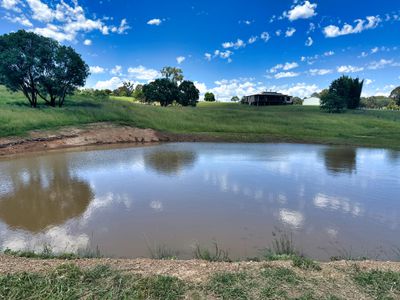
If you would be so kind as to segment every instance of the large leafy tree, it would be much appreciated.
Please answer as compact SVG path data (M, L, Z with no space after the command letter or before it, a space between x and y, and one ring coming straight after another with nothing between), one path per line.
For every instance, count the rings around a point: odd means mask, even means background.
M399 105L400 105L400 86L398 87L397 87L391 92L390 97L391 98L396 101L396 104Z
M164 67L161 71L162 76L165 78L177 83L181 82L183 79L184 78L182 69L174 67L166 66L168 67Z
M215 96L214 94L210 92L206 92L204 96L204 100L208 102L214 102L216 101Z
M32 107L37 107L38 88L40 81L45 73L46 68L49 64L50 59L53 55L52 51L55 49L55 42L47 38L39 36L31 32L21 31L14 33L7 34L0 36L0 83L4 85L13 92L20 91L25 95Z
M86 79L89 74L89 69L80 56L70 47L62 46L57 42L51 39L43 37L31 32L21 31L0 36L0 83L3 84L12 91L21 91L26 97L32 107L36 107L37 103L38 97L42 98L48 105L55 106L57 100L59 107L63 105L66 95L70 94L78 87L84 85Z
M174 100L178 100L179 96L179 91L178 87L176 83L166 78L161 78L143 86L143 92L147 103L156 102L160 102L160 106L167 106L173 103Z
M179 95L178 102L183 106L196 106L199 99L199 91L196 87L193 82L184 80L179 86Z

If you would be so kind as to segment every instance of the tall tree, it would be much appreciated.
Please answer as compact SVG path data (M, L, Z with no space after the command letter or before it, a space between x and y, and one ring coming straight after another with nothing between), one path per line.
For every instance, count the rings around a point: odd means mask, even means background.
M84 85L86 79L89 74L89 67L85 64L80 55L75 52L71 47L62 46L54 40L40 36L34 33L21 30L20 31L0 36L0 83L5 85L10 91L22 91L32 107L36 107L38 96L51 106L55 106L58 98L58 105L62 106L64 102L66 95L70 94L78 87Z
M193 82L189 81L183 81L179 86L179 93L178 102L183 106L196 106L199 99L199 91L196 87Z
M390 95L390 99L391 98L396 101L396 104L399 105L400 105L400 86L398 87L397 87L393 90L392 91Z
M166 78L158 79L150 83L143 86L143 92L145 96L146 102L150 103L153 102L159 102L161 106L167 106L173 103L174 100L178 100L179 96L179 91L176 83Z
M181 82L183 79L184 78L182 69L174 67L166 66L168 67L164 67L161 71L162 76L165 78L177 83Z
M38 88L39 82L45 73L46 67L53 56L52 52L55 48L55 42L50 39L37 35L31 32L21 31L0 36L0 83L4 85L13 92L20 91L25 95L32 107L37 107Z
M216 101L215 96L214 94L210 92L206 92L204 96L204 100L208 102L214 102Z

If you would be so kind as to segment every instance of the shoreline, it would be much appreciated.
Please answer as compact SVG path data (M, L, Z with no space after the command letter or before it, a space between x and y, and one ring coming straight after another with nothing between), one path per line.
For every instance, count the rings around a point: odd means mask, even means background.
M278 138L269 137L265 135L260 135L257 137L253 135L244 135L239 138L237 134L230 136L225 134L205 133L182 134L161 132L153 129L143 129L129 126L110 123L92 123L80 126L68 126L53 130L31 130L27 136L13 136L0 138L0 158L39 152L47 152L53 150L63 150L85 148L95 148L98 146L138 146L149 145L167 142L204 142L249 143L283 143L306 144L324 145L348 147L359 147L377 149L386 149L395 151L397 149L370 147L364 145L350 144L339 144L328 142L325 143L292 139Z

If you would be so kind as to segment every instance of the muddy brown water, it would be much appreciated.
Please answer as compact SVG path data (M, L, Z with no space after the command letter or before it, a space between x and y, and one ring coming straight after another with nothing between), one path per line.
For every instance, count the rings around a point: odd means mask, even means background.
M258 256L262 249L269 247L282 231L292 235L294 243L301 252L316 259L327 260L332 256L366 256L379 259L398 259L400 255L400 168L400 152L388 150L295 144L241 144L177 143L143 147L103 148L86 151L73 151L33 154L27 156L0 160L0 247L14 249L35 249L39 251L46 245L57 251L72 252L97 246L104 255L116 257L147 257L159 247L181 258L191 258L195 244L211 248L215 240L233 259Z

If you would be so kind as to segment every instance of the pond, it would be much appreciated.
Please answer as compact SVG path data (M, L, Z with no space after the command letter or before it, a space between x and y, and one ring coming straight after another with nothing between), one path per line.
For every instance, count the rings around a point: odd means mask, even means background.
M103 255L117 257L148 257L160 248L181 258L192 258L195 245L211 248L214 242L227 251L232 259L255 257L282 235L290 236L298 250L314 259L327 260L333 256L366 256L379 259L394 259L400 256L400 152L389 150L294 144L245 144L175 143L140 147L108 148L42 153L0 160L0 248L42 250L45 244L57 252L70 252L97 247Z

